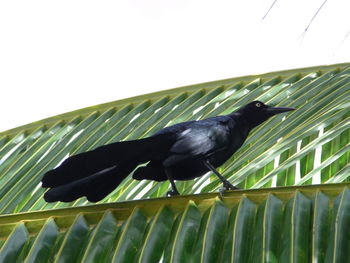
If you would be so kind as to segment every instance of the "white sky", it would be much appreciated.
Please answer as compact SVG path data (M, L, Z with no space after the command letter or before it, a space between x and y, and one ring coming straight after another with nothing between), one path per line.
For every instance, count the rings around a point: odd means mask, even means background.
M186 0L72 1L7 1L0 1L0 86L1 94L0 113L0 131L65 112L110 101L164 89L239 76L293 68L344 62L350 62L350 0L327 1L305 34L303 32L324 0L290 0L286 1L278 0L267 17L262 19L274 0L242 1L222 0L218 1Z

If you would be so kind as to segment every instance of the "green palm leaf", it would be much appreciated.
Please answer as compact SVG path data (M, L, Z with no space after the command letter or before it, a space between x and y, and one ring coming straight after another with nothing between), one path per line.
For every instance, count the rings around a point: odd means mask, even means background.
M284 262L344 262L348 260L350 213L350 191L347 184L330 184L349 181L350 153L350 64L335 65L292 70L223 80L164 91L95 106L63 114L0 133L0 239L0 262L160 262ZM199 119L231 112L241 105L256 99L272 104L298 108L286 117L277 116L255 129L246 142L219 170L233 183L244 189L258 188L227 193L223 201L219 200L216 192L221 184L216 177L209 174L195 180L177 183L180 191L185 194L206 193L172 198L157 198L165 195L170 184L145 181L135 181L129 176L116 190L97 205L91 205L83 198L71 203L46 204L42 197L44 192L40 185L41 177L46 171L55 167L67 157L111 142L146 137L165 126L192 119ZM118 201L153 198L154 199L123 202Z
M350 195L349 184L323 185L274 188L231 192L225 195L224 201L219 200L216 193L114 203L0 216L0 262L177 262L346 262L349 257Z
M0 133L0 213L9 213L76 206L86 204L86 200L82 199L70 204L46 204L42 197L44 191L40 186L40 179L44 172L55 167L68 156L89 150L101 145L122 140L134 139L148 136L161 128L178 122L229 113L241 105L258 98L267 103L294 107L298 110L285 117L277 116L255 130L235 155L221 167L221 172L233 183L243 188L254 188L321 183L344 182L348 180L349 160L349 127L350 71L348 63L338 65L292 70L224 80L164 91L104 104L67 113ZM164 196L169 187L168 183L157 183L148 181L136 182L129 176L117 189L101 202L117 201ZM211 173L196 180L178 183L180 192L186 194L217 191L221 184Z

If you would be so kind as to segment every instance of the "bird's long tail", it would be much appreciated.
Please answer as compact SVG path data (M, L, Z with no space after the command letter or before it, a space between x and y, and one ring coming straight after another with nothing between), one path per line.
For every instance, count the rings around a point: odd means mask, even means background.
M72 156L67 159L58 167L47 172L42 179L42 187L52 188L46 192L44 197L47 202L63 201L68 202L72 201L80 197L85 196L91 201L96 202L103 198L111 192L140 164L149 161L157 150L161 149L164 141L160 136L154 136L143 139L128 141L118 142L99 147L94 150Z
M55 187L67 184L83 178L88 177L100 171L117 165L121 166L126 162L143 163L150 159L155 143L155 137L149 137L144 139L118 142L102 146L90 151L82 153L72 156L67 159L58 167L47 172L42 179L42 187Z
M135 164L131 163L129 164L125 164L122 166L115 166L103 170L87 177L56 187L50 189L45 193L44 197L45 201L50 202L62 201L63 202L70 202L75 200L81 197L86 196L89 201L93 202L97 202L101 200L115 189L128 175L134 168Z

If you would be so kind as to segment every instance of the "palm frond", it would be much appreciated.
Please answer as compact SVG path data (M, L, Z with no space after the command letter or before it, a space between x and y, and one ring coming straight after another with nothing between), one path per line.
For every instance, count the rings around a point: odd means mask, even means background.
M319 185L233 191L226 194L223 201L219 200L216 193L104 204L0 216L0 262L161 262L326 262L346 262L349 257L350 195L349 184Z
M349 129L350 73L349 64L334 65L284 71L252 76L241 77L168 90L99 105L67 113L0 133L0 214L87 205L85 198L69 204L46 204L42 197L44 191L40 186L40 181L44 172L57 166L67 157L111 142L146 137L163 127L179 122L194 119L199 119L231 112L247 102L258 99L268 104L294 107L298 109L286 117L276 116L255 130L244 145L233 157L220 168L222 173L233 183L244 189L281 186L344 182L348 181L349 159ZM157 183L148 181L136 182L129 176L114 192L101 202L106 202L159 197L165 195L169 187L168 183ZM210 173L196 180L178 183L180 193L189 194L217 191L221 184Z

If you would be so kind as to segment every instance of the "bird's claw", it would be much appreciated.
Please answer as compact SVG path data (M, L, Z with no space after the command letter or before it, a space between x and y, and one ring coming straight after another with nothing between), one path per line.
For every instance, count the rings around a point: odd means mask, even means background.
M228 181L224 181L226 182L223 182L223 187L219 189L219 196L220 200L224 201L223 200L223 194L226 192L224 191L231 190L235 190L240 189L234 186L230 183Z
M227 181L226 180L223 184L225 190L235 190L240 189L234 186L229 182Z
M174 196L179 195L179 192L174 190L171 190L166 193L166 197L170 197Z
M224 187L223 187L219 189L219 197L222 202L223 200L223 195L224 193L227 189Z

